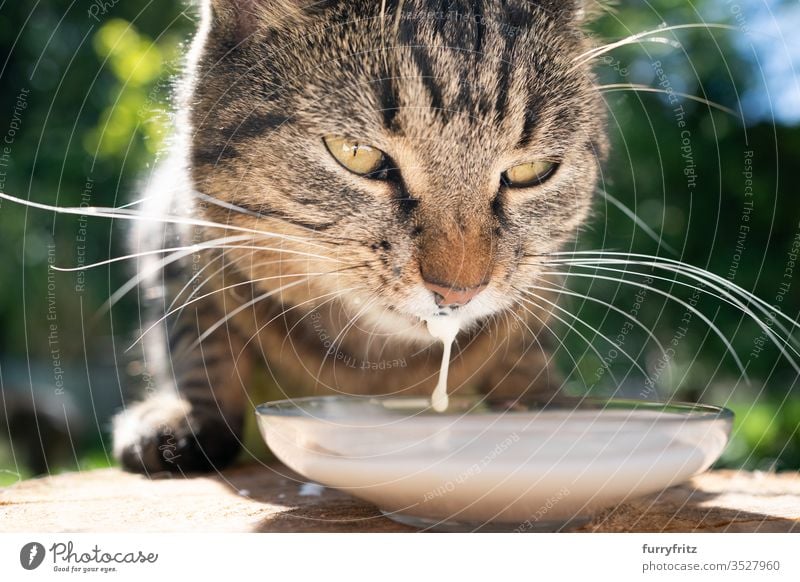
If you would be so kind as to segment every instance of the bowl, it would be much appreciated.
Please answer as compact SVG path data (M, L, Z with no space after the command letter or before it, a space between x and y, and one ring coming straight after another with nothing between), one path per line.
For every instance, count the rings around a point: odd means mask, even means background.
M720 456L729 438L734 413L726 409L706 405L618 400L563 399L550 403L489 400L484 397L453 397L446 413L432 412L429 399L417 398L331 396L278 401L257 406L259 429L268 446L283 463L310 481L336 488L376 505L388 518L417 527L448 531L556 531L588 521L595 512L634 497L653 493L681 482L705 470Z

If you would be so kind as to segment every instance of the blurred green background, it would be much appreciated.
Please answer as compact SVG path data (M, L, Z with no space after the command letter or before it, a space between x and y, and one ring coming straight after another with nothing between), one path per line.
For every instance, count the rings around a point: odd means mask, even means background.
M800 23L800 8L796 2L766 1L732 2L660 0L642 3L621 1L591 26L601 38L615 40L666 24L726 23L731 29L690 29L651 35L654 41L621 46L594 60L609 108L613 155L604 169L603 188L610 198L598 195L595 216L576 242L579 248L658 254L707 269L753 292L796 320L800 306L800 263L792 268L793 240L800 238L800 208L796 183L800 182L800 90L793 64L800 61L795 30ZM138 186L157 162L169 135L171 92L186 43L196 25L195 11L178 1L71 2L0 2L0 82L0 192L46 204L117 206L138 199ZM120 355L139 326L138 298L134 292L99 321L92 318L102 304L130 275L122 263L67 273L48 271L48 265L83 266L124 253L125 224L26 208L0 200L0 371L0 485L36 474L110 465L108 418L122 400L126 362ZM751 380L745 383L724 345L695 314L685 326L685 307L654 292L610 281L573 277L568 286L636 315L675 354L666 360L638 327L627 333L622 347L654 381L652 391L628 358L589 327L555 325L564 340L557 357L571 393L694 400L728 406L738 412L734 438L719 465L763 469L800 469L800 402L795 371L774 347L760 347L761 328L737 310L711 297L700 298L696 305L732 343ZM626 320L601 305L569 296L562 304L605 337L618 338ZM660 88L703 98L735 111L733 115L685 98L623 88L621 84ZM656 280L655 285L688 302L692 289ZM614 200L638 215L637 226Z

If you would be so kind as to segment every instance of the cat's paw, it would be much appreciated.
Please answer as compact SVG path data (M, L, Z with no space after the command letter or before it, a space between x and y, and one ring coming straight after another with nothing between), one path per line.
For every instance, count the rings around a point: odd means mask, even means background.
M229 425L216 409L203 413L203 409L193 409L188 401L169 395L159 395L131 405L113 419L113 452L123 468L129 471L149 474L163 472L191 472L215 470L225 467L236 457L240 446L234 430L239 429Z

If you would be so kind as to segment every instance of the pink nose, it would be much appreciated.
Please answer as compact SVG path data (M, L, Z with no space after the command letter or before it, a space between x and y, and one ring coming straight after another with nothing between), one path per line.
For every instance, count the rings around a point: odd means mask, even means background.
M440 307L455 307L464 306L488 286L485 284L469 288L456 288L430 282L423 280L424 286L428 289L433 292L436 304Z

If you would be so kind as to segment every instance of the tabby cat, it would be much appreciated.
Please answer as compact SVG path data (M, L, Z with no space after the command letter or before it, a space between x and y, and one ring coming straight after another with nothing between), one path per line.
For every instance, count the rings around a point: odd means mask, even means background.
M114 421L114 450L125 469L143 472L213 470L229 464L240 450L244 423L257 403L248 390L266 378L285 397L319 394L429 395L435 385L442 347L427 333L424 320L433 316L458 318L461 328L452 360L450 391L510 397L548 395L559 387L549 370L543 330L546 311L522 304L520 288L537 278L536 256L556 250L574 236L588 214L605 150L604 106L588 63L579 57L592 47L583 0L207 0L178 94L175 142L147 192L149 211L167 219L144 223L133 235L134 251L147 253L137 266L147 280L142 292L149 305L140 370L145 381L145 398L128 406Z

